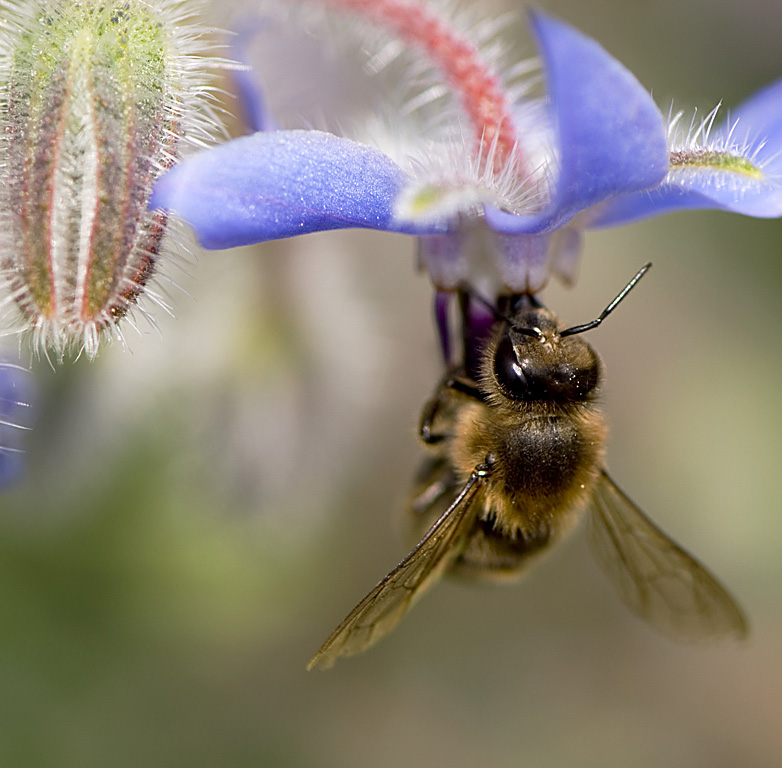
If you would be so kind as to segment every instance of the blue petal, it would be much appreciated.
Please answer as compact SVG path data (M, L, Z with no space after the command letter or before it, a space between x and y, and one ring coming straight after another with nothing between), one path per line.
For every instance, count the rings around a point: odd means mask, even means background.
M742 154L761 171L757 177L738 172L711 167L673 168L661 186L652 191L630 195L610 201L590 215L588 225L598 227L611 226L678 210L693 209L720 209L756 217L771 218L782 216L782 81L777 81L756 94L737 109L733 110L725 125L712 133L711 143L718 144L729 140L744 148Z
M654 186L662 180L668 168L666 133L663 117L650 96L631 73L594 41L564 23L538 12L531 16L545 68L549 94L558 133L559 166L554 200L541 216L523 217L487 208L485 217L494 230L509 233L550 231L563 225L581 210L618 194Z
M782 172L782 79L762 89L736 109L732 110L728 119L728 125L722 131L728 130L735 125L733 129L734 138L740 142L745 141L750 144L764 144L758 149L757 159L764 167L765 172L776 173Z
M244 20L242 31L238 33L233 40L229 50L231 59L239 63L240 67L231 69L231 75L245 122L250 129L254 132L258 131L263 132L275 130L279 127L270 109L256 74L249 65L249 58L246 51L248 44L257 35L258 20Z
M743 178L736 178L737 174L731 172L701 169L680 170L667 181L654 190L629 195L609 202L603 206L599 206L583 225L595 228L613 226L680 210L705 209L718 209L763 218L774 218L782 216L782 189L778 184Z
M176 213L192 226L203 246L210 249L227 248L330 229L360 227L420 234L441 230L439 226L420 226L397 223L393 217L393 201L408 180L404 172L386 155L371 147L318 131L279 131L243 137L197 154L179 164L161 178L155 187L150 206Z

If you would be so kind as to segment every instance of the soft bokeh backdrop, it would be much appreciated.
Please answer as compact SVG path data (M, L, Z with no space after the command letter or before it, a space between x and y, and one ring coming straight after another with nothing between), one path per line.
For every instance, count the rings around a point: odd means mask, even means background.
M92 365L82 360L54 371L37 364L39 417L29 450L30 471L21 487L0 497L0 764L31 767L222 766L381 768L404 765L586 767L685 765L700 768L779 765L782 753L782 516L780 510L782 334L782 224L715 213L686 213L589 236L577 289L549 288L544 300L572 324L593 318L644 261L654 260L654 270L603 327L589 335L609 371L603 399L612 428L608 462L616 479L658 523L701 558L738 595L752 622L752 638L743 647L682 648L653 633L627 613L591 560L581 532L517 587L489 589L447 582L435 588L382 645L325 673L305 673L305 662L344 614L404 553L397 522L420 451L414 434L418 410L440 374L426 278L415 274L412 243L395 235L335 232L234 252L198 254L180 281L189 295L174 294L177 320L160 317L162 332L131 340L131 353L108 347ZM659 104L710 109L721 98L729 106L781 74L782 6L774 0L591 0L540 0L537 4L597 38L654 92ZM498 0L486 9L518 7Z

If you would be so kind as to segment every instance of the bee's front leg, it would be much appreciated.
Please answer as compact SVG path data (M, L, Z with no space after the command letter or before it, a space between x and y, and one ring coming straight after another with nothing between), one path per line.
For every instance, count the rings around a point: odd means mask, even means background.
M457 393L483 403L487 402L485 395L475 383L450 371L440 382L432 398L424 404L419 425L419 433L422 440L425 444L431 445L439 443L450 436L450 431L435 431L434 424L443 410L447 410L453 403L453 393ZM453 418L446 415L443 420L450 426Z

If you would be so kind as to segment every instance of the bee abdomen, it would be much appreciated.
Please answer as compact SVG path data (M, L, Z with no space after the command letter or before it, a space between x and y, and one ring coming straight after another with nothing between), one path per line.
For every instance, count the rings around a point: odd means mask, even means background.
M553 533L547 525L541 525L536 528L531 527L513 537L506 534L497 524L496 518L491 517L477 520L463 550L451 566L451 572L457 576L488 581L501 582L518 577L549 548Z

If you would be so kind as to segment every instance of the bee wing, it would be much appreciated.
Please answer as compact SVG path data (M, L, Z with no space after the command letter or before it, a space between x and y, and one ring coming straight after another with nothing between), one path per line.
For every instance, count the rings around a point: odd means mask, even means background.
M634 503L616 486L604 470L597 481L590 507L589 538L598 560L628 606L657 629L678 639L689 640L710 640L728 636L743 638L747 633L747 624L742 611L727 592L707 570L652 523Z
M353 655L364 651L392 630L412 603L448 566L459 553L461 546L470 530L477 511L474 500L481 487L479 481L483 475L476 470L453 502L428 531L413 549L351 612L337 628L309 662L308 669L319 667L325 669L333 666L338 657Z

